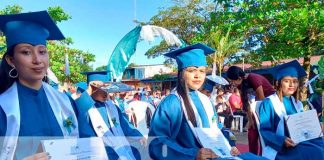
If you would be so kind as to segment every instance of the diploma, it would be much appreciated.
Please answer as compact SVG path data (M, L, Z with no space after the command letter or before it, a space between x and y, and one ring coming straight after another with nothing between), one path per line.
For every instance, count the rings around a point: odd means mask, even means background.
M75 138L67 139L45 140L41 141L42 143L43 151L48 152L51 157L51 159L78 160L106 160L108 159L104 145L104 144L101 138L97 137L93 137L89 138L78 138L80 139Z
M222 133L218 128L195 128L196 134L199 141L201 145L205 148L213 149L212 150L213 152L222 158L230 158L231 156L231 159L241 159L238 157L234 157L230 154L231 148L230 144Z
M317 115L316 110L308 110L308 111L296 113L291 115L285 116L285 122L287 126L289 133L290 137L295 143L299 143L305 141L317 138L323 136L323 133Z

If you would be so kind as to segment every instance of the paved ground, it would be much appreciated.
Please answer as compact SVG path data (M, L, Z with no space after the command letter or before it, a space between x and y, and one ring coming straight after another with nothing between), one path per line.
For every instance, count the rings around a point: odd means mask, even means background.
M249 151L248 147L248 143L247 132L242 132L234 131L234 133L237 139L236 144L236 146L241 153L247 152Z
M248 144L248 141L247 132L240 132L234 131L234 133L237 139L237 143L244 144Z

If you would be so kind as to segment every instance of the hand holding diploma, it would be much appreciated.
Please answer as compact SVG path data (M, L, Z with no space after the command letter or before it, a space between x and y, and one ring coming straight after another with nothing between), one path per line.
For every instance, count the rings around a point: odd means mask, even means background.
M211 149L205 148L201 148L198 152L197 157L196 155L196 160L206 160L214 158L219 158L219 156L214 153Z
M294 140L292 140L288 137L287 136L284 143L287 148L291 147L295 147L297 145L292 141Z
M323 133L320 124L319 119L318 121L316 110L311 110L303 112L302 112L286 116L285 118L285 122L287 126L289 132L290 138L293 142L297 144L301 142L317 138L323 136ZM286 139L287 143L286 142L284 143L290 146L292 145L289 140Z
M23 160L47 160L51 159L51 156L49 156L49 153L45 152L40 152L42 153L38 153L24 158Z

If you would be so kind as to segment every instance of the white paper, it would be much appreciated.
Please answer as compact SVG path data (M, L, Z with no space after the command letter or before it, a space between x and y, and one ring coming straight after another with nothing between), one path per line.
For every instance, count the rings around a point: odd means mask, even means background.
M241 159L237 157L234 157L230 154L231 148L230 144L220 130L215 128L195 128L196 134L198 137L200 144L205 148L213 149L212 150L213 152L222 158L231 157L235 158L236 159Z
M65 160L106 160L108 159L104 145L104 144L101 138L97 137L93 137L89 138L78 138L80 139L74 138L68 139L46 140L42 141L43 151L48 152L51 157L51 159L60 160L58 159Z
M316 110L310 110L308 111L302 112L286 116L285 115L285 120L290 136L291 139L296 143L298 143L323 136L323 133L317 115Z

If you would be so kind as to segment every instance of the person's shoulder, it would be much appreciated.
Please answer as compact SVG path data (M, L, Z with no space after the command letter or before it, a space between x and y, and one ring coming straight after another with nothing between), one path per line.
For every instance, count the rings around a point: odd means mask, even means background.
M272 101L269 95L268 97L264 98L261 103L261 106L272 106Z
M178 96L174 94L171 94L167 96L160 102L159 107L159 108L162 107L161 109L173 108L175 106L180 106L180 100Z
M257 78L262 79L266 78L265 77L259 74L253 73L249 73L249 77L252 79Z
M174 94L171 94L167 96L162 100L161 104L162 103L169 103L180 102L180 100L178 96Z

